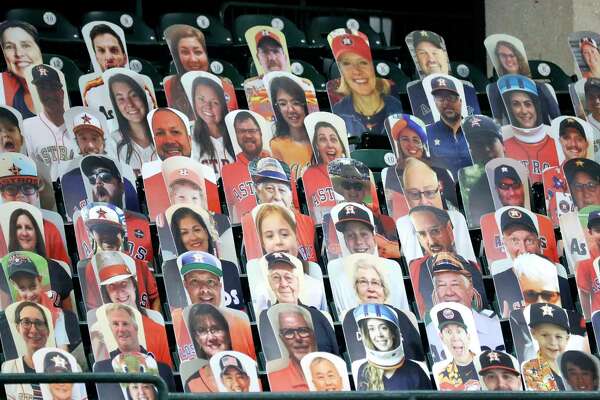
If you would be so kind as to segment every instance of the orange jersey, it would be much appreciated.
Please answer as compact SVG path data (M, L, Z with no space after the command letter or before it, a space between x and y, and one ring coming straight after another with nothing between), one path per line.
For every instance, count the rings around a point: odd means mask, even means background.
M531 182L533 183L542 181L542 173L545 168L558 166L559 162L554 139L547 135L542 140L536 143L526 143L514 137L507 139L504 143L506 156L519 161L529 170Z
M315 222L318 224L322 223L323 215L329 212L336 204L332 183L327 171L327 167L324 163L319 165L309 167L303 174L302 179L306 201L308 206L309 212Z
M45 246L47 254L47 257L53 259L65 262L67 265L71 265L71 262L66 250L66 246L58 229L53 223L48 220L44 219L43 221L44 235Z

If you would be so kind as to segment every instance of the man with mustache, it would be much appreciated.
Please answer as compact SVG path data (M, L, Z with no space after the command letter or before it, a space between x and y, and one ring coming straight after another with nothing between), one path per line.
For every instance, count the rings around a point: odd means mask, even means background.
M105 134L102 123L100 119L105 117L91 109L80 107L81 112L77 113L73 118L72 124L80 155L84 156L90 154L105 154L106 145L105 138Z
M598 130L600 130L600 78L588 78L584 85L585 105L586 105L585 109L589 112L586 117L587 121ZM599 147L598 146L598 140L595 140L595 148Z
M436 122L427 126L427 130L428 146L431 153L431 158L438 161L444 165L452 172L453 176L458 176L458 170L464 167L472 165L472 161L469 151L467 142L461 126L462 118L462 99L454 81L450 77L440 76L431 80L431 91L440 119Z
M587 158L589 144L583 126L574 118L564 118L559 125L559 143L563 152L565 160L568 160L576 158Z
M510 355L500 351L486 350L479 355L479 360L480 368L478 373L483 381L485 389L492 391L522 391L523 387L517 361Z
M420 74L421 78L434 73L439 73L448 74L449 70L449 64L448 57L442 37L432 32L422 30L413 32L413 45L417 63L417 66L420 70Z
M150 123L157 153L161 161L173 156L180 156L191 157L191 141L189 131L189 122L184 114L169 108L159 108L149 116Z
M412 208L409 214L419 242L424 252L424 256L413 260L409 264L409 272L415 293L415 298L421 317L434 305L430 295L433 291L433 285L431 277L432 264L436 255L442 252L450 253L455 257L457 256L452 222L447 212L439 208L428 206L419 206ZM473 278L473 284L481 299L477 306L479 309L487 305L482 275L479 265L473 261L463 259L465 269Z
M85 157L81 162L81 170L87 178L92 186L92 202L103 202L111 204L122 209L124 201L123 197L124 193L124 184L120 172L114 162L107 158L99 156Z
M66 129L64 119L65 105L64 101L65 90L60 78L61 73L48 65L40 64L33 67L31 71L32 79L31 84L35 86L42 109L37 116L23 120L23 134L29 156L37 160L50 169L50 176L53 181L57 180L59 172L59 165L73 159L79 151L75 137Z
M263 74L274 71L286 71L289 69L289 65L286 54L283 48L279 37L273 32L269 29L263 29L256 34L255 38L257 49L257 57L263 69Z
M236 155L236 161L226 165L222 168L222 177L225 191L225 195L230 211L229 215L233 224L241 222L241 216L249 212L255 207L257 203L254 190L254 186L248 168L248 164L255 159L259 159L270 156L269 151L263 150L262 133L258 119L262 118L259 114L255 114L251 111L241 110L235 114L233 122L234 132L228 132L233 142L233 133L239 146L242 151Z

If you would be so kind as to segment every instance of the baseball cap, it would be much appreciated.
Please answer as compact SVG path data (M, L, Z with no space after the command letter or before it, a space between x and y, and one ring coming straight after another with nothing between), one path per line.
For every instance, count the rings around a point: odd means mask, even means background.
M89 113L85 111L77 114L73 119L73 133L77 135L78 134L83 132L88 131L94 132L103 137L104 133L101 123L96 117Z
M471 273L464 267L466 261L461 257L449 252L440 252L433 256L431 265L432 269L432 274L440 273L445 272L453 272L461 274L468 277L471 277Z
M106 203L89 203L83 210L83 216L85 225L91 228L92 227L99 224L109 224L117 227L120 229L125 229L125 218L122 210L114 205Z
M463 319L461 314L456 310L447 307L443 308L437 312L438 326L439 332L446 326L450 324L456 324L462 327L466 330L468 329Z
M435 96L436 92L447 91L454 93L459 96L455 83L447 77L441 76L431 79L431 94Z
M200 251L188 251L180 256L181 266L180 272L183 277L188 273L194 271L207 271L219 277L223 277L223 273L221 263L216 257L208 253Z
M533 328L537 325L546 323L555 325L569 332L570 332L568 317L566 311L560 307L549 303L535 303L530 305L530 318L529 327Z
M35 185L39 185L39 179L37 173L37 168L35 162L30 158L20 153L7 152L5 153L0 153L0 184L15 183L30 183Z
M586 96L588 95L590 90L593 89L600 89L600 78L591 77L587 78L584 84L584 92Z
M56 351L50 351L44 356L43 365L43 372L47 373L51 373L72 372L72 368L68 359L66 356Z
M500 92L502 94L513 91L522 91L530 93L531 95L538 96L538 93L536 85L534 81L524 76L515 74L506 74L499 78L497 82L497 85Z
M537 235L538 231L533 221L529 215L523 211L517 208L514 207L506 209L501 215L500 220L501 231L503 232L511 226L515 225L519 225L524 227L531 232Z
M443 40L438 34L430 31L422 30L420 31L416 31L412 32L413 46L416 48L419 43L424 42L429 42L442 50L442 46Z
M512 179L516 183L521 184L522 182L520 177L515 168L509 165L505 164L501 164L496 167L494 171L494 182L497 187L500 185L502 179L507 178Z
M334 160L328 164L328 174L334 179L344 179L366 181L370 181L370 170L362 162L349 158L339 158Z
M242 364L237 358L232 355L227 354L222 357L219 361L219 365L222 372L226 372L225 371L227 368L232 367L237 368L239 372L244 372L244 370Z
M490 139L494 137L503 142L503 139L500 125L491 118L484 115L470 115L463 120L462 124L462 128L468 142L481 140L485 138Z
M559 137L561 137L566 134L566 129L571 128L575 129L579 133L581 137L587 141L587 138L585 134L583 126L574 118L568 117L569 118L565 118L560 122L559 127Z
M596 224L598 224L600 221L600 210L596 210L589 213L588 216L587 228L590 229Z
M38 276L40 275L35 265L32 260L28 256L20 252L11 254L8 261L8 274L9 278L19 273L23 273L28 274L34 276Z
M593 179L600 182L600 164L599 164L592 160L584 158L575 158L565 162L563 165L563 171L568 184L572 185L576 173L580 172L584 172L588 174Z
M290 256L282 252L273 252L265 255L265 259L267 262L268 269L270 269L274 266L278 264L287 264L293 268L291 269L297 268Z
M31 72L32 74L32 84L38 86L42 85L46 86L50 86L56 88L62 88L62 84L58 73L55 69L50 66L44 64L40 64L33 67Z
M255 166L255 170L252 176L253 180L258 183L264 180L271 180L280 181L289 185L290 181L289 173L286 172L282 165L280 161L274 158L269 157L265 157L257 160Z
M490 370L497 369L503 369L510 372L520 376L520 372L515 368L514 362L510 355L506 353L500 351L490 350L484 350L479 356L480 366L480 370L477 372L481 375Z
M392 323L396 326L399 326L398 318L396 314L392 308L386 305L382 304L361 304L354 309L353 312L354 317L357 323L362 320L366 319L375 318L379 319L386 320Z
M114 251L104 251L99 253L95 256L96 260L96 263L100 280L100 285L109 285L113 283L127 279L133 276L120 252Z
M200 187L204 187L204 177L199 166L192 160L188 157L182 156L173 156L175 157L170 157L163 161L161 167L163 176L167 187L178 181L188 181L193 183Z
M115 162L109 158L101 155L86 155L81 161L81 169L85 176L91 176L96 168L102 167L110 171L113 176L119 180L121 180L121 175L119 171Z
M352 221L361 222L369 226L372 231L374 231L374 226L372 222L371 217L368 212L356 203L348 203L342 207L338 213L338 220L335 225L337 231L343 232L345 228L345 223Z
M258 31L255 35L255 42L258 48L260 42L264 39L269 38L275 41L280 47L282 46L280 37L278 35L272 28L265 26L264 28Z
M396 116L400 117L399 118L392 127L391 131L391 135L394 140L398 140L401 132L405 129L410 129L414 131L420 138L424 146L427 144L427 136L424 123L416 117L406 114L400 114Z
M347 53L354 53L369 61L372 61L371 53L368 41L362 32L356 32L356 34L346 33L336 36L331 41L331 48L335 59L338 61L341 56Z

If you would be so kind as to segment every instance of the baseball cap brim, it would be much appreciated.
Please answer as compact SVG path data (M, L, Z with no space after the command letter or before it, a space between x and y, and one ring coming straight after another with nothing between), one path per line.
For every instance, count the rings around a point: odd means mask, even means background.
M214 265L206 263L189 263L181 268L181 275L183 276L192 271L199 270L210 272L219 277L223 276L222 270Z

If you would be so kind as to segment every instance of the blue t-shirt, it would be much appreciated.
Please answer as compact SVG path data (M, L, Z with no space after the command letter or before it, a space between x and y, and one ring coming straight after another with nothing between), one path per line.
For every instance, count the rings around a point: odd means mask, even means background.
M431 155L431 159L437 161L448 168L452 173L455 178L459 169L473 164L469 151L467 142L461 127L456 133L456 136L450 127L440 119L438 122L427 126L427 138L429 150Z
M352 95L346 96L332 107L332 112L342 118L346 125L348 136L358 136L365 133L380 135L386 135L384 124L385 119L390 115L398 113L402 113L402 103L396 98L387 94L383 97L384 107L377 113L369 117L364 116L355 111L352 102Z

